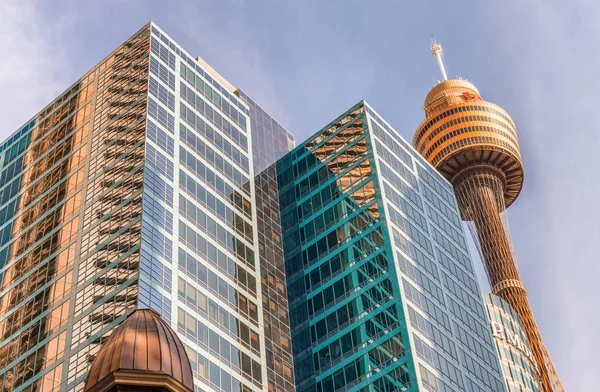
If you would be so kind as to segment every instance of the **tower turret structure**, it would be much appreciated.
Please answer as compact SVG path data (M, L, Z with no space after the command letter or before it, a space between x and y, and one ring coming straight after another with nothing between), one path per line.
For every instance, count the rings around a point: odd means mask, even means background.
M525 327L539 370L544 391L564 391L535 321L518 269L511 242L505 211L516 199L522 189L524 174L515 124L507 112L493 103L484 101L476 87L470 82L460 79L448 80L443 66L441 45L432 42L432 52L437 58L443 80L431 89L425 98L424 107L426 118L419 126L413 140L414 147L444 176L453 184L463 220L472 222L482 258L493 293L507 301L516 311Z

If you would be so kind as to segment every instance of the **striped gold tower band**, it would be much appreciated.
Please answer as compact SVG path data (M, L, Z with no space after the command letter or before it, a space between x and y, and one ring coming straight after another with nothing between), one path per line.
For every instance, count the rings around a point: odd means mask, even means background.
M519 280L512 279L509 279L498 282L496 285L493 286L491 290L493 294L497 294L501 292L503 290L510 287L514 288L518 288L524 291L526 291L524 284Z

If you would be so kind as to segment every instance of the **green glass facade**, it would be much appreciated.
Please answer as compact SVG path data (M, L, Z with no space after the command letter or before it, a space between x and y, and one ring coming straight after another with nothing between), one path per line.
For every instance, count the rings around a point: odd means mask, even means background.
M384 121L362 101L277 162L277 166L296 384L298 391L501 391L505 390L460 217L451 186L430 166Z

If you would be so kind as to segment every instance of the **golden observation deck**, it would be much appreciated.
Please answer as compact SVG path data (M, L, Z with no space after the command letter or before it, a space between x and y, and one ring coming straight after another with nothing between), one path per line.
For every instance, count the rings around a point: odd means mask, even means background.
M413 144L417 150L451 182L463 169L475 166L487 166L498 169L502 182L506 184L503 194L507 208L516 199L522 187L523 181L523 170L515 125L508 113L498 106L482 99L474 85L464 80L446 80L435 86L426 97L424 107L427 119L421 123L413 140Z

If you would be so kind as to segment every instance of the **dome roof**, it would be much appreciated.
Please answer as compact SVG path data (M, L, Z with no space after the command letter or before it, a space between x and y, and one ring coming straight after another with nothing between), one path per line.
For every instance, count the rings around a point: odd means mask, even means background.
M454 79L452 80L447 80L443 81L432 88L427 95L424 102L424 107L426 114L430 114L442 107L461 102L465 100L464 93L467 92L479 96L479 92L473 84L465 80L459 79Z
M104 391L108 387L116 385L130 385L162 387L174 391L193 391L193 379L191 367L184 346L173 330L161 319L159 314L149 309L136 309L122 324L117 327L107 341L103 344L91 365L86 382L85 391Z

